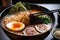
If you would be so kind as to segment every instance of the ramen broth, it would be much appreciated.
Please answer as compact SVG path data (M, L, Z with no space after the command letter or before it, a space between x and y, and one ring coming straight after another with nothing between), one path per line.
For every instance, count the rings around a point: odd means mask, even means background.
M23 35L27 36L31 36L41 34L45 32L46 32L51 29L51 23L45 24L37 24L31 25L30 21L31 19L29 17L30 14L34 14L42 11L34 10L29 10L29 12L27 11L18 12L10 15L6 15L3 19L2 23L4 28L8 31L15 34L21 35L25 36ZM34 18L33 17L33 19L34 19Z

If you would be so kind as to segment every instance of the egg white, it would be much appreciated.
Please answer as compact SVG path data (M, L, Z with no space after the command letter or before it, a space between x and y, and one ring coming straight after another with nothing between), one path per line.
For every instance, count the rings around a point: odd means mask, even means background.
M13 27L13 23L11 22L7 24L6 27L10 29Z

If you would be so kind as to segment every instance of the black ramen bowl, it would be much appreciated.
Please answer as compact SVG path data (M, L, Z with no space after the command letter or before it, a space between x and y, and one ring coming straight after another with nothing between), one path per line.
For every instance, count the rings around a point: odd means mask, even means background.
M30 36L23 36L12 33L8 31L1 25L0 26L1 26L3 30L6 34L11 40L43 40L47 37L54 26L55 20L55 18L53 12L52 12L46 8L41 6L35 5L30 4L31 9L41 10L47 13L47 15L48 15L51 17L52 21L52 28L46 32L45 32L41 34ZM12 6L11 6L7 8L1 12L0 19L0 23L3 24L1 22L5 15L6 16L7 15Z

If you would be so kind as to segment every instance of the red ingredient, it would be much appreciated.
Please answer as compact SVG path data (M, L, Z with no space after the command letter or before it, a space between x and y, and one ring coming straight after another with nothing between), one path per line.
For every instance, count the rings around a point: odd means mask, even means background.
M23 25L19 23L18 23L14 23L13 26L15 28L19 28Z

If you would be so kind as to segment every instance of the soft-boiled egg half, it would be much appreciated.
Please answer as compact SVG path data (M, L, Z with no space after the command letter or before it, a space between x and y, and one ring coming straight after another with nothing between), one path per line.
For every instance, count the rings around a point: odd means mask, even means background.
M24 23L20 22L10 22L6 24L6 27L11 30L16 31L20 31L25 27Z

